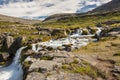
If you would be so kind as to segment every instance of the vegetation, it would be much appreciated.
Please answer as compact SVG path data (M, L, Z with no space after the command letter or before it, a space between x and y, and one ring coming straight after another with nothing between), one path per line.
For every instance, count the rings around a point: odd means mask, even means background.
M88 27L100 26L104 26L115 27L120 26L120 11L116 11L118 12L101 13L97 14L89 14L81 16L80 15L73 17L66 18L64 19L60 19L56 21L50 21L52 22L47 21L45 22L41 22L38 24L24 24L17 22L0 21L0 34L4 33L8 33L14 37L23 36L26 38L26 41L38 39L42 41L46 41L52 39L50 38L56 39L60 37L66 37L63 35L64 33L63 29L66 29L67 31L67 33L69 33L71 28ZM43 34L39 34L37 29L36 28L36 27L40 27L38 26L49 28L49 29L56 28L62 29L62 31L59 31L61 32L54 34L56 33L50 33L54 35L51 36ZM85 34L87 34L85 30L84 33ZM93 28L93 32L95 31ZM25 41L24 43L26 43Z
M113 27L120 26L120 23L113 23L107 24L104 22L113 21L120 21L120 11L116 11L118 12L111 12L105 13L91 14L86 15L82 16L71 17L63 19L62 19L55 21L57 20L53 21L55 20L51 21L46 22L48 21L38 24L34 24L34 26L39 26L40 25L53 28L69 28L84 27L91 26L92 27L100 25L101 26L107 26L111 27L109 26Z
M118 37L104 37L98 42L92 42L86 46L84 46L79 49L74 50L73 52L76 53L87 54L85 53L90 54L98 54L107 53L105 52L110 53L115 53L120 51L119 49L120 45L120 38Z
M79 48L81 49L73 50L74 55L75 54L83 54L92 55L96 55L104 59L109 60L113 60L115 63L115 65L120 66L120 37L104 37L98 42L92 42L86 46Z
M80 63L76 62L76 59L75 62L73 62L69 64L64 64L62 67L63 70L74 73L78 73L82 75L88 75L94 78L98 78L96 77L100 76L98 71L94 68L88 63L84 61Z

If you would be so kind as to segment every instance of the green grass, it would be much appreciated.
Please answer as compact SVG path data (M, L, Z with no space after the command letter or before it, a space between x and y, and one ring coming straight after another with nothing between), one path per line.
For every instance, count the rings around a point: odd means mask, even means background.
M84 46L79 49L74 50L72 51L73 53L82 54L100 54L98 55L105 53L115 53L120 51L119 49L120 47L120 39L118 36L117 38L113 37L104 37L98 42L92 42L90 43L86 46Z
M34 25L38 25L54 28L70 28L83 27L87 27L88 26L93 27L99 24L100 22L101 24L102 26L106 26L106 24L102 24L103 23L109 21L120 21L120 11L116 11L118 12L112 12L99 14L89 15L74 17L70 17L66 19L63 20L63 19L57 21L47 22L42 23L38 24L34 24ZM117 24L112 24L108 26L115 27L120 25L118 22Z
M76 63L76 61L71 63L71 64L65 64L62 67L63 70L67 71L67 72L71 72L71 73L78 73L82 75L88 75L94 78L96 78L101 75L99 75L99 72L88 63L84 61L83 62L81 62L81 64L78 63ZM81 65L81 64L83 64ZM84 65L84 66L83 65Z
M120 21L120 11L117 12L113 12L101 14L87 15L83 16L71 17L67 18L63 20L63 19L61 20L49 22L40 22L42 23L31 25L30 23L29 25L23 24L16 22L12 22L0 21L0 34L5 33L11 33L11 35L15 38L21 36L26 37L26 41L25 39L26 42L24 42L25 44L28 40L32 40L39 39L43 41L47 41L51 39L52 37L52 39L56 39L64 37L67 37L64 35L64 31L63 30L66 29L68 35L70 33L72 28L86 27L90 26L88 27L92 27L94 28L94 26L99 25L105 26L114 27L120 26L120 23L116 23L109 25L103 24L104 22L111 21ZM55 28L60 28L61 30L60 32L55 33L51 36L46 35L42 34L38 35L40 34L34 34L38 32L36 28L36 27L40 26L45 27L50 29ZM87 34L86 30L85 32L84 30L84 34ZM95 28L94 30L93 28L93 33L95 32Z

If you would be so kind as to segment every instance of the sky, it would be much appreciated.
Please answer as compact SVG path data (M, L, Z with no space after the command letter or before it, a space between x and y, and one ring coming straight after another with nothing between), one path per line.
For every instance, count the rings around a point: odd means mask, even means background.
M0 5L0 14L11 16L18 17L20 17L34 19L43 18L47 16L54 15L52 14L65 13L77 13L86 12L86 11L94 9L96 7L106 3L112 0L34 0L30 2L28 2L20 1L19 3L19 1L14 3L15 2L12 2L8 4Z

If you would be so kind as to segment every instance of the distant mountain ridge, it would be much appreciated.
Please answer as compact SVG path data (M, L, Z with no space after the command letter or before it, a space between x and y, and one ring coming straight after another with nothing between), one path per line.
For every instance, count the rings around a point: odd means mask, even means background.
M120 0L112 0L112 1L108 3L96 8L91 11L93 12L102 12L109 11L120 10Z
M90 11L83 13L79 13L75 14L77 13L65 14L58 14L52 15L45 19L44 21L48 21L55 20L63 19L71 17L76 17L80 16L93 14L100 13L104 13L114 11L120 10L120 0L113 0L109 2L105 4L104 4L101 6L96 8L91 11Z
M79 13L86 12L95 8L112 0L0 0L0 14L11 16L23 18L35 19L39 19L42 20L43 18L43 16L47 16L47 17L54 14L65 13Z
M42 21L38 20L35 20L25 19L13 17L2 15L0 13L0 21L15 22L16 22L24 24L31 24L40 23Z

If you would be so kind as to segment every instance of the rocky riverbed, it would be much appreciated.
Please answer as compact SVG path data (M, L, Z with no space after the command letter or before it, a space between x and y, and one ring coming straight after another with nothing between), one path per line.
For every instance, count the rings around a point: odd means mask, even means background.
M29 46L21 52L24 47L18 49L12 62L9 66L0 68L0 72L1 76L0 75L0 80L23 80L21 79L28 80L62 80L66 79L71 80L94 80L92 79L99 80L105 80L107 79L112 80L119 79L120 68L119 66L115 66L115 62L111 60L107 60L99 57L96 55L83 55L73 54L72 50L78 49L81 47L88 45L90 42L94 42L100 39L101 30L99 27L98 30L96 32L97 37L95 38L92 37L96 34L90 34L88 30L89 35L83 35L81 29L77 29L77 31L68 36L68 37L55 40L51 40L49 41L36 43L31 46ZM12 39L9 40L9 41L15 43L16 41L16 40L19 42L22 40L19 37L18 39L11 41ZM22 63L22 65L20 61L20 56L22 52ZM107 75L103 74L104 72L109 75ZM99 68L102 67L103 67L103 69ZM14 53L13 51L11 54ZM14 46L11 47L14 48ZM103 66L100 65L104 64L103 65ZM22 67L23 64L23 69Z

